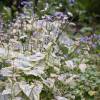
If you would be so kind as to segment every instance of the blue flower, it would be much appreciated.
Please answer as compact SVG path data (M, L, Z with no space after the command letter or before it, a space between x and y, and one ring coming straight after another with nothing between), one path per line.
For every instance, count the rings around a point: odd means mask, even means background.
M80 42L84 43L88 43L86 42L90 39L87 37L82 37L81 39L80 37Z
M53 17L49 15L47 15L47 17L46 15L44 19L47 21L53 21Z
M64 14L61 12L56 12L54 13L54 17L56 17L58 19L63 19L64 18Z
M90 46L92 46L92 48L96 48L97 45L94 43Z
M74 4L75 2L75 0L69 0L69 2L68 0L69 4Z
M100 39L100 35L94 34L93 35L95 39Z
M55 11L54 16L63 16L63 13L61 12L56 12Z

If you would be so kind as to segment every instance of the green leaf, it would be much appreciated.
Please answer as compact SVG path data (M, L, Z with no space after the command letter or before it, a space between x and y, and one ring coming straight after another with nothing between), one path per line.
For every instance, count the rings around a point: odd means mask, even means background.
M63 53L64 54L68 54L68 49L64 44L60 44L62 45L59 45L60 49Z
M92 32L94 30L90 27L84 27L79 31L83 33L88 32Z
M94 96L96 93L96 91L90 91L87 93L91 96Z
M11 15L11 9L9 7L5 7L4 5L3 10L3 15L4 21L6 21L10 20L12 16Z

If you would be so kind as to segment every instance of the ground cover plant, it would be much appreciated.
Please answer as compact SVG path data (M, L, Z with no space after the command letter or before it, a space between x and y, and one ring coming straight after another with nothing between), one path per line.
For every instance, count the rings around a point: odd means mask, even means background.
M15 10L13 18L10 18L10 10L5 8L6 13L4 12L0 17L0 100L99 100L100 98L99 93L100 95L100 35L98 31L95 32L93 28L84 24L82 28L78 31L76 31L76 24L73 20L74 15L68 11L66 13L60 8L55 9L60 0L54 4L54 10L48 9L48 4L43 3L38 9L35 4L35 9L32 2L27 0L20 3L23 5L20 12L16 14L16 10ZM44 7L42 6L46 7L40 13L39 9ZM71 7L74 3L74 0L71 1ZM34 9L38 12L34 14ZM40 1L38 5L42 3ZM61 5L58 6L62 7ZM8 13L7 15L4 14Z

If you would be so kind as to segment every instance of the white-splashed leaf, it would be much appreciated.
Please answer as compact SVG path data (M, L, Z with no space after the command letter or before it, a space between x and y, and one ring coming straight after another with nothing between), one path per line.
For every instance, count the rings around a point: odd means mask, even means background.
M12 76L13 72L12 71L12 67L5 67L7 68L3 68L0 70L0 74L4 76L8 76L6 77L11 76Z
M31 100L40 100L40 94L42 90L43 86L42 84L38 83L32 90L29 97L30 99Z
M42 73L43 75L44 71L44 67L36 67L32 70L28 71L24 71L25 74L28 75L41 76Z
M66 74L62 74L58 76L58 80L62 81L63 82L64 82L66 78Z
M5 56L7 56L8 52L6 49L2 48L0 48L0 57Z
M27 68L32 66L32 65L29 61L17 59L15 59L12 63L15 67L20 68Z
M72 69L76 67L73 61L71 60L67 60L69 61L65 61L66 65L68 68Z
M65 84L67 84L71 86L75 86L76 85L75 78L79 78L78 77L77 75L69 74L62 74L58 76L58 80L64 83Z
M26 60L27 61L28 60L27 57L22 54L19 54L17 58L17 59L25 61Z
M16 97L21 91L21 89L18 82L16 82L13 87L14 87L14 90L13 90Z
M76 46L72 46L74 45L68 47L68 54L74 53L74 52L76 48Z
M26 82L23 82L19 84L20 87L24 94L25 94L28 98L30 94L32 89L32 85L31 87L30 85L25 83Z
M64 45L68 48L70 48L72 45L73 47L74 41L67 36L66 33L63 33L63 34L60 38L59 40L61 45L62 44Z
M87 67L87 65L85 64L80 64L79 67L81 71L81 72L85 72L85 70Z
M5 89L7 90L3 90L2 95L11 94L11 89Z
M9 56L9 58L15 58L21 55L23 55L23 54L16 52L15 52L11 50L8 51L7 48L0 48L0 57L4 57L2 56L6 57Z
M50 88L52 88L54 85L55 79L51 78L46 78L48 79L43 81L45 85L49 87Z
M31 59L31 61L38 61L44 59L45 55L39 52L37 52L37 53L30 56L29 55L29 59Z
M67 84L71 86L76 86L75 78L79 78L78 77L77 75L74 75L69 78L65 80L65 84Z

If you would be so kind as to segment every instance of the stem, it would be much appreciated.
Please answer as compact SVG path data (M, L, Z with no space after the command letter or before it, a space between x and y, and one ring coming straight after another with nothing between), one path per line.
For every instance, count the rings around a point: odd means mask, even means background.
M13 68L12 73L13 71L12 76L12 80L11 93L11 100L15 99L14 98L14 87L13 89L14 83L14 74L15 70L14 65L14 61L12 66Z

